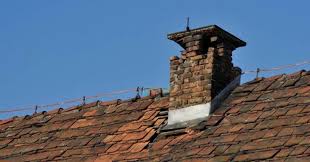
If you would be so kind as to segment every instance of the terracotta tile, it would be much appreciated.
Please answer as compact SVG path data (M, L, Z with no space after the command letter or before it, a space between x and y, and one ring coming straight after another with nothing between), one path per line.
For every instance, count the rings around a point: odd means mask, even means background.
M100 156L97 158L96 159L94 162L112 162L112 160L110 156L108 155L103 155L101 156Z
M304 106L296 106L298 107L294 107L290 108L286 115L294 115L300 113L304 108Z
M270 144L274 141L270 140L257 140L255 141L249 142L242 146L241 149L242 151L247 150L256 150L261 149L268 148L269 144Z
M141 140L143 141L149 141L155 134L156 136L156 131L153 129L149 130L149 131L146 136Z
M129 123L122 126L118 131L122 131L135 130L139 129L141 127L141 123L140 122L137 122L133 123Z
M241 150L239 149L243 146L236 144L232 145L230 145L228 149L223 153L225 154L236 154Z
M209 155L214 149L215 151L216 146L210 146L206 147L197 154L200 155L205 155L203 156Z
M292 136L285 144L285 146L290 146L298 144L305 139L304 138L303 136Z
M0 125L1 125L12 122L13 120L13 118L9 118L11 119L0 120Z
M160 112L158 111L152 111L154 110L150 111L145 112L145 113L141 118L139 121L148 120L150 119L150 117L154 116L155 112L157 114Z
M0 139L0 148L1 146L2 145L6 145L10 143L10 142L14 140L12 139L7 138L5 139Z
M237 155L233 160L234 161L245 161L258 160L262 160L270 158L275 155L278 151L279 150L268 150L270 151L265 151L257 152L246 154Z
M308 147L302 146L298 147L297 147L292 151L291 151L289 155L292 156L294 156L302 154L308 149Z
M26 162L27 161L35 161L44 159L48 159L50 160L57 156L61 155L64 152L61 150L58 150L54 151L41 152L28 156L27 156L24 158Z
M118 143L114 144L105 152L110 153L115 152L119 150L121 148L122 144Z
M150 142L143 142L141 143L136 143L131 146L129 150L131 152L139 152L145 148L149 143Z
M275 156L276 157L287 157L293 149L294 148L284 148L280 150Z
M96 119L80 119L74 123L70 128L78 128L85 127L97 124Z
M93 109L95 110L88 111L82 115L85 117L92 116L93 116L97 113L98 109Z
M127 136L127 133L121 133L123 134L119 134L115 135L115 136L112 140L112 142L118 142L122 140L123 139L125 139L123 138Z
M227 149L229 146L230 145L219 145L221 146L217 146L213 152L214 155L223 155L223 154Z
M86 133L86 130L68 129L70 130L65 130L60 132L55 135L56 137L61 138L68 138L82 136Z
M123 139L124 141L133 140L139 140L145 137L148 133L147 131L139 131L141 132L136 132L128 133Z
M206 161L207 162L225 162L230 161L231 157L229 156L218 156L211 158Z
M107 143L112 142L113 138L117 135L109 135L105 137L102 141L102 142Z
M157 121L153 124L156 126L159 126L166 120L164 119L160 119L156 120Z
M277 136L285 136L293 134L294 129L292 128L283 128L279 133Z
M157 141L151 145L151 149L153 150L157 150L161 149L165 148L163 147L167 145L165 144L167 144L172 140L170 139L162 139L164 140Z

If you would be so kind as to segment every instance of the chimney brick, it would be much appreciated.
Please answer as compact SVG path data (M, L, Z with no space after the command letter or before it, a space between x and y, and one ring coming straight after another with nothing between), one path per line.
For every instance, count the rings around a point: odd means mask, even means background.
M181 53L181 57L176 56L170 57L170 109L176 109L209 102L237 76L241 74L241 69L233 66L232 61L232 51L238 47L245 46L246 43L215 25L205 27L177 33L169 34L167 38L174 41L185 49Z

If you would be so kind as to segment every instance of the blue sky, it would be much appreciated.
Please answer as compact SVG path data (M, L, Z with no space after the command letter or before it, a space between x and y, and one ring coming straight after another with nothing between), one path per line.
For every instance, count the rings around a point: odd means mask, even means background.
M158 0L154 1L136 0L129 1L111 0L99 0L85 1L78 0L48 1L30 0L24 1L9 0L0 2L0 70L1 74L0 87L0 110L8 110L15 107L29 105L54 103L66 99L141 86L148 87L169 87L169 57L173 55L179 55L180 47L172 41L167 40L166 35L173 32L184 30L186 17L190 17L192 28L213 24L216 24L247 42L247 47L236 49L233 59L235 65L240 67L244 70L252 70L258 67L266 68L310 60L310 48L309 44L310 30L309 12L310 1L305 0L295 1L284 0L272 1L253 0L249 1L233 1L229 0L217 1L195 0L191 1L179 0ZM288 70L262 74L268 76L285 72L289 73L302 69L309 69L309 65ZM0 118L6 118L16 115L29 114L33 112L26 111L18 113L0 114ZM254 79L253 75L243 76L243 81Z

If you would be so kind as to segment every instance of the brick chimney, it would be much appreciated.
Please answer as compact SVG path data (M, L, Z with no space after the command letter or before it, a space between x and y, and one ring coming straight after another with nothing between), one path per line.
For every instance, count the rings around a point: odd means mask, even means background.
M181 57L176 56L170 57L170 110L186 108L187 107L201 104L205 104L211 101L216 96L237 76L241 73L241 69L233 66L232 59L232 51L239 47L246 46L245 42L234 36L226 31L215 25L209 26L176 33L168 34L168 39L172 40L179 44L185 50L181 52Z

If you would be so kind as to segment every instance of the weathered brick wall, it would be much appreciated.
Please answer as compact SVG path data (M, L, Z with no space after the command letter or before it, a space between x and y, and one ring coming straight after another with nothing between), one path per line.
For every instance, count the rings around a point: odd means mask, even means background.
M182 52L181 57L174 56L170 58L170 106L172 109L210 102L222 89L240 73L240 68L234 68L232 62L232 51L235 49L231 45L219 40L218 37L208 37L201 35L190 35L183 38L182 40L185 45L185 50Z

